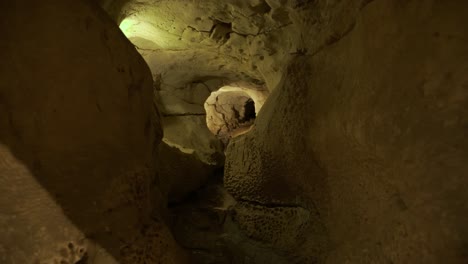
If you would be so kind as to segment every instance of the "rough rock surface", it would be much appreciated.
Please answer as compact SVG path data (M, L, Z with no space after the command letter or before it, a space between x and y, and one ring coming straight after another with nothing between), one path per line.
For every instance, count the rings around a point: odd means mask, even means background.
M275 87L283 67L282 58L295 50L295 38L299 37L291 23L288 12L292 9L279 7L272 10L271 4L265 1L245 1L233 0L221 1L210 0L206 1L141 1L135 2L129 1L124 5L119 21L126 34L138 48L144 52L144 56L154 73L161 73L164 78L178 87L178 83L183 84L198 76L219 76L223 78L256 82L270 81L269 87Z
M466 138L468 119L467 63L468 59L466 19L468 6L464 1L390 1L381 0L370 2L344 16L341 8L353 1L337 1L330 7L323 6L318 10L330 21L323 31L310 34L318 39L309 48L309 54L298 56L290 66L280 88L273 91L257 119L255 128L249 133L234 140L228 148L225 185L236 199L263 206L266 212L271 207L291 206L307 208L311 213L310 224L324 227L310 229L304 236L306 240L298 249L299 256L298 263L310 263L303 260L315 255L322 263L463 263L467 261L468 217L468 196L466 191L468 167L468 142ZM263 232L253 235L256 239L274 238L271 233L281 230L275 225L264 222ZM265 216L239 223L247 233L254 228ZM321 45L317 45L323 35L330 31L343 32ZM288 250L288 245L274 245L277 249ZM311 251L317 242L323 246ZM306 32L313 32L317 27L310 27ZM317 1L319 6L326 1Z
M2 39L0 46L0 245L0 263L185 263L188 256L193 263L466 263L468 258L468 195L466 191L468 168L468 88L467 1L405 0L193 0L97 0L114 20L114 24L92 0L0 1ZM270 93L250 132L234 139L228 146L224 182L209 185L212 165L223 164L223 147L207 127L204 104L209 95L226 85L239 81L266 88ZM157 146L161 138L161 125L166 145ZM115 25L115 21L133 44L129 43ZM159 117L152 104L161 108Z
M256 85L267 83L268 87L275 87L279 81L286 57L295 51L295 39L299 36L291 25L287 9L272 11L269 3L262 1L240 1L236 0L220 1L132 1L100 1L103 6L116 20L122 30L142 54L150 67L155 79L160 80L161 85L156 94L164 115L170 116L170 125L179 131L176 136L170 134L175 131L166 129L166 122L162 122L166 137L171 137L170 143L181 148L192 149L197 152L203 162L210 163L209 156L222 154L223 148L212 148L214 139L206 143L206 125L193 122L204 114L203 104L210 93L222 87L221 81L226 84L237 81L243 81ZM193 140L193 131L198 135L203 135L204 140ZM195 145L189 141L200 142ZM188 116L192 120L189 125Z
M183 248L190 252L191 258L191 263L207 264L238 263L261 263L284 264L289 263L286 257L280 254L270 247L250 238L240 230L238 224L233 220L238 216L233 209L236 203L234 199L227 193L219 180L219 176L212 178L208 184L197 190L184 202L170 206L171 218L171 227L175 238Z
M162 135L159 120L153 108L151 74L145 62L117 27L98 6L88 1L46 0L42 1L0 1L2 40L0 46L0 164L0 262L5 264L22 263L179 263L183 256L163 222L159 220L157 206L157 189L149 189L154 177L153 152ZM131 245L145 245L135 249Z
M219 138L228 138L234 130L251 127L255 119L255 108L253 100L246 94L242 92L225 92L218 95L216 95L205 103L207 114L207 125L211 132ZM250 111L246 108L250 107Z
M243 232L253 239L259 241L289 256L289 261L295 263L312 263L317 262L328 245L327 231L314 202L309 195L314 186L311 180L314 176L319 174L320 170L307 148L306 140L303 135L306 130L306 121L296 117L305 115L303 111L307 109L306 94L308 87L303 85L306 81L296 77L305 75L307 68L302 68L301 61L292 69L286 77L281 90L275 90L266 102L258 116L255 125L250 132L233 139L226 150L226 160L224 184L227 190L238 202L234 208L237 216L234 220Z

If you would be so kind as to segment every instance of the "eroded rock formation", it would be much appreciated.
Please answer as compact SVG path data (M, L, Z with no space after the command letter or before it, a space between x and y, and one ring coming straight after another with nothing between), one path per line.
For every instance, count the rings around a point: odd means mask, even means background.
M153 90L151 74L144 61L114 23L96 4L80 1L47 0L41 1L0 2L0 8L4 13L0 22L0 26L4 40L0 45L1 63L0 78L0 263L144 263L160 261L170 264L182 259L183 255L161 217L159 193L158 188L150 188L155 180L154 154L162 136L160 120L153 106Z
M297 57L289 67L281 89L274 90L256 120L256 125L250 133L232 141L228 149L225 182L228 189L240 203L238 210L249 217L238 220L240 226L253 237L270 243L280 250L292 251L301 257L300 263L310 263L309 256L324 256L318 261L329 263L460 263L466 261L468 230L464 224L467 214L466 178L468 153L467 128L468 93L466 87L467 47L459 36L466 36L468 32L461 26L467 5L451 2L411 1L401 5L393 1L375 1L365 6L356 18L351 31L344 36L309 55ZM306 241L300 242L296 238L284 245L275 240L297 218L310 223L311 227L298 234ZM297 217L285 217L292 206L296 210L307 209L308 215L293 214ZM269 220L272 209L279 211L277 219L288 219L278 222Z
M203 1L163 0L49 0L0 2L2 32L0 78L0 263L102 264L129 263L465 263L468 258L468 179L468 89L467 4L463 1L408 0L346 1L214 0Z

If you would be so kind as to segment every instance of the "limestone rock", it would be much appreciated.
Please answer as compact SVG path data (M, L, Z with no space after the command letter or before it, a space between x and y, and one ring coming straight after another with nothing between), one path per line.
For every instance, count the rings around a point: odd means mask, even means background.
M281 87L273 91L256 120L256 126L251 132L232 141L227 152L226 187L235 198L266 207L273 205L301 206L308 209L313 217L309 223L318 226L308 229L305 241L295 250L297 263L309 263L310 257L315 255L320 263L440 263L462 263L466 258L466 240L468 232L465 224L467 212L466 173L468 169L467 113L468 99L465 87L468 51L464 41L454 36L467 36L468 32L462 25L466 18L467 4L460 2L409 2L402 6L392 1L373 1L358 8L342 9L354 1L310 1L321 15L322 21L328 20L330 25L321 27L310 27L303 32L319 31L309 35L315 37L324 36L336 31L318 48L311 41L306 52L300 52L288 70ZM248 222L242 222L245 231L254 230L264 237L279 228L265 222L261 232ZM315 50L312 56L306 56L310 50ZM277 245L278 249L285 249L285 245Z
M3 39L0 45L0 114L0 227L0 263L82 263L95 258L105 263L127 263L122 248L132 242L131 238L138 235L145 225L153 222L154 206L158 201L154 200L150 184L154 177L153 150L162 137L160 121L153 109L151 74L145 62L117 27L97 5L87 1L44 0L38 1L0 2L0 8L4 13L0 23ZM162 249L158 243L148 244L147 249L165 253L168 259L165 263L173 263L183 255L175 245ZM161 232L162 239L170 245L171 237ZM144 263L156 263L153 257Z
M235 82L222 87L218 90L212 93L205 101L204 106L206 113L206 121L208 128L212 133L225 142L231 138L239 135L248 132L254 123L257 113L259 113L268 95L268 91L263 87L241 82Z

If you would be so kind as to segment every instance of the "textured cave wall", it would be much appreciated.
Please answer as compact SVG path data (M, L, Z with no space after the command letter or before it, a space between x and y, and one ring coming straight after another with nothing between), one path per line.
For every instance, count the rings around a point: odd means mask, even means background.
M102 263L178 263L183 257L164 223L160 221L159 190L150 188L156 181L154 163L156 148L162 137L161 125L153 105L153 90L151 74L145 62L113 22L93 3L85 1L46 0L42 1L1 1L0 6L3 14L0 23L2 38L0 46L0 164L0 263L6 263Z
M193 159L197 159L201 162L200 166L210 165L211 166L223 166L224 160L222 153L222 146L218 139L210 132L206 124L206 113L203 107L204 103L211 93L211 89L215 89L224 82L219 79L213 79L211 80L192 82L180 88L174 88L163 83L156 89L155 96L155 101L161 111L164 136L164 141L168 144L179 149L182 156L189 154L193 156Z
M287 7L275 6L273 11L274 1L254 0L245 1L231 0L188 1L180 0L146 1L109 0L100 2L121 27L123 31L148 63L155 79L161 82L160 88L156 93L156 100L161 107L165 139L172 145L182 149L193 149L196 157L206 164L222 164L223 160L216 160L211 157L222 155L223 150L222 146L206 127L203 104L210 93L232 82L242 81L255 85L264 85L266 81L269 89L276 87L287 58L297 50L297 28L292 27L288 12L294 12ZM117 8L120 13L115 15Z
M205 1L164 1L146 1L130 2L122 11L126 16L124 22L129 21L126 27L125 33L143 54L153 72L162 74L167 83L176 87L200 76L216 76L233 80L241 80L256 82L269 81L269 87L275 87L283 67L282 59L287 56L296 49L296 40L298 36L296 28L292 27L288 12L293 11L285 7L276 7L273 11L269 1L257 0L241 1L235 0L217 1L213 0Z
M316 52L348 32L352 28L355 15L369 0L349 1L321 1L237 0L205 0L201 1L167 0L154 1L144 0L137 1L127 0L97 0L116 22L146 60L156 80L161 81L160 90L156 91L156 96L165 100L159 100L163 115L167 121L163 123L166 138L171 144L180 148L194 149L200 159L206 163L221 162L210 159L210 155L218 155L222 153L222 149L215 139L201 123L203 111L192 95L203 93L197 89L205 87L212 91L219 89L222 85L212 85L221 80L227 83L241 80L252 84L263 85L271 91L278 87L288 61L298 54L308 54Z
M224 92L209 98L205 104L207 115L207 125L211 132L219 137L228 138L234 130L250 127L254 120L244 118L245 114L245 105L250 98L245 92Z
M235 220L246 234L286 253L300 264L314 259L324 263L465 263L468 259L468 195L466 191L468 168L468 79L466 74L468 67L467 31L466 26L468 5L463 1L402 1L380 0L367 3L342 16L342 8L353 1L342 1L328 8L319 0L316 11L329 20L327 27L312 26L306 30L314 33L317 39L303 56L298 56L289 67L281 86L272 93L257 118L255 128L248 134L234 139L228 148L225 181L226 188L237 200ZM328 32L345 32L326 41ZM291 223L301 225L290 231Z

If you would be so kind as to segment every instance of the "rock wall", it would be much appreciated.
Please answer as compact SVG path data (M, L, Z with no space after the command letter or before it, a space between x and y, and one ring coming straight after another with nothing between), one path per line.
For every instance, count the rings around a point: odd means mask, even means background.
M220 167L213 165L209 165L200 161L193 153L185 153L174 147L172 147L162 142L158 147L158 152L159 156L156 162L157 172L159 176L159 188L161 191L163 197L167 198L167 202L171 203L178 202L185 199L192 192L198 189L207 183L210 177L214 177L215 173Z
M307 53L297 56L291 64L279 88L272 93L257 118L255 127L250 133L234 139L228 148L225 181L226 187L239 203L235 210L246 216L235 219L243 231L253 238L287 253L297 263L426 263L465 263L468 259L468 195L466 191L468 168L468 77L468 57L466 21L468 6L464 1L402 1L381 0L367 2L358 9L351 9L347 15L338 16L351 1L341 1L329 9L321 1L317 1L318 12L329 21L325 28L322 20L307 30L316 32L317 42L309 44ZM284 232L294 224L302 222L302 232ZM326 34L333 31L342 32L326 42ZM323 39L323 45L316 44Z
M149 188L155 180L155 150L162 137L159 119L153 107L152 77L145 62L117 27L98 6L89 1L47 0L43 1L1 1L0 6L3 14L0 23L2 38L0 46L0 164L0 263L18 263L181 263L184 255L177 247L159 214L158 188Z
M267 89L276 87L284 67L284 61L296 48L297 31L289 19L289 10L272 11L268 1L260 0L239 1L235 0L206 0L202 1L168 0L159 1L99 0L99 2L116 21L147 62L155 78L161 81L161 86L156 95L160 104L164 118L163 126L165 137L173 146L186 149L193 149L196 155L203 163L221 165L223 160L216 160L210 157L222 155L224 149L217 139L206 128L204 104L210 93L230 83L240 81L263 86L268 80Z

